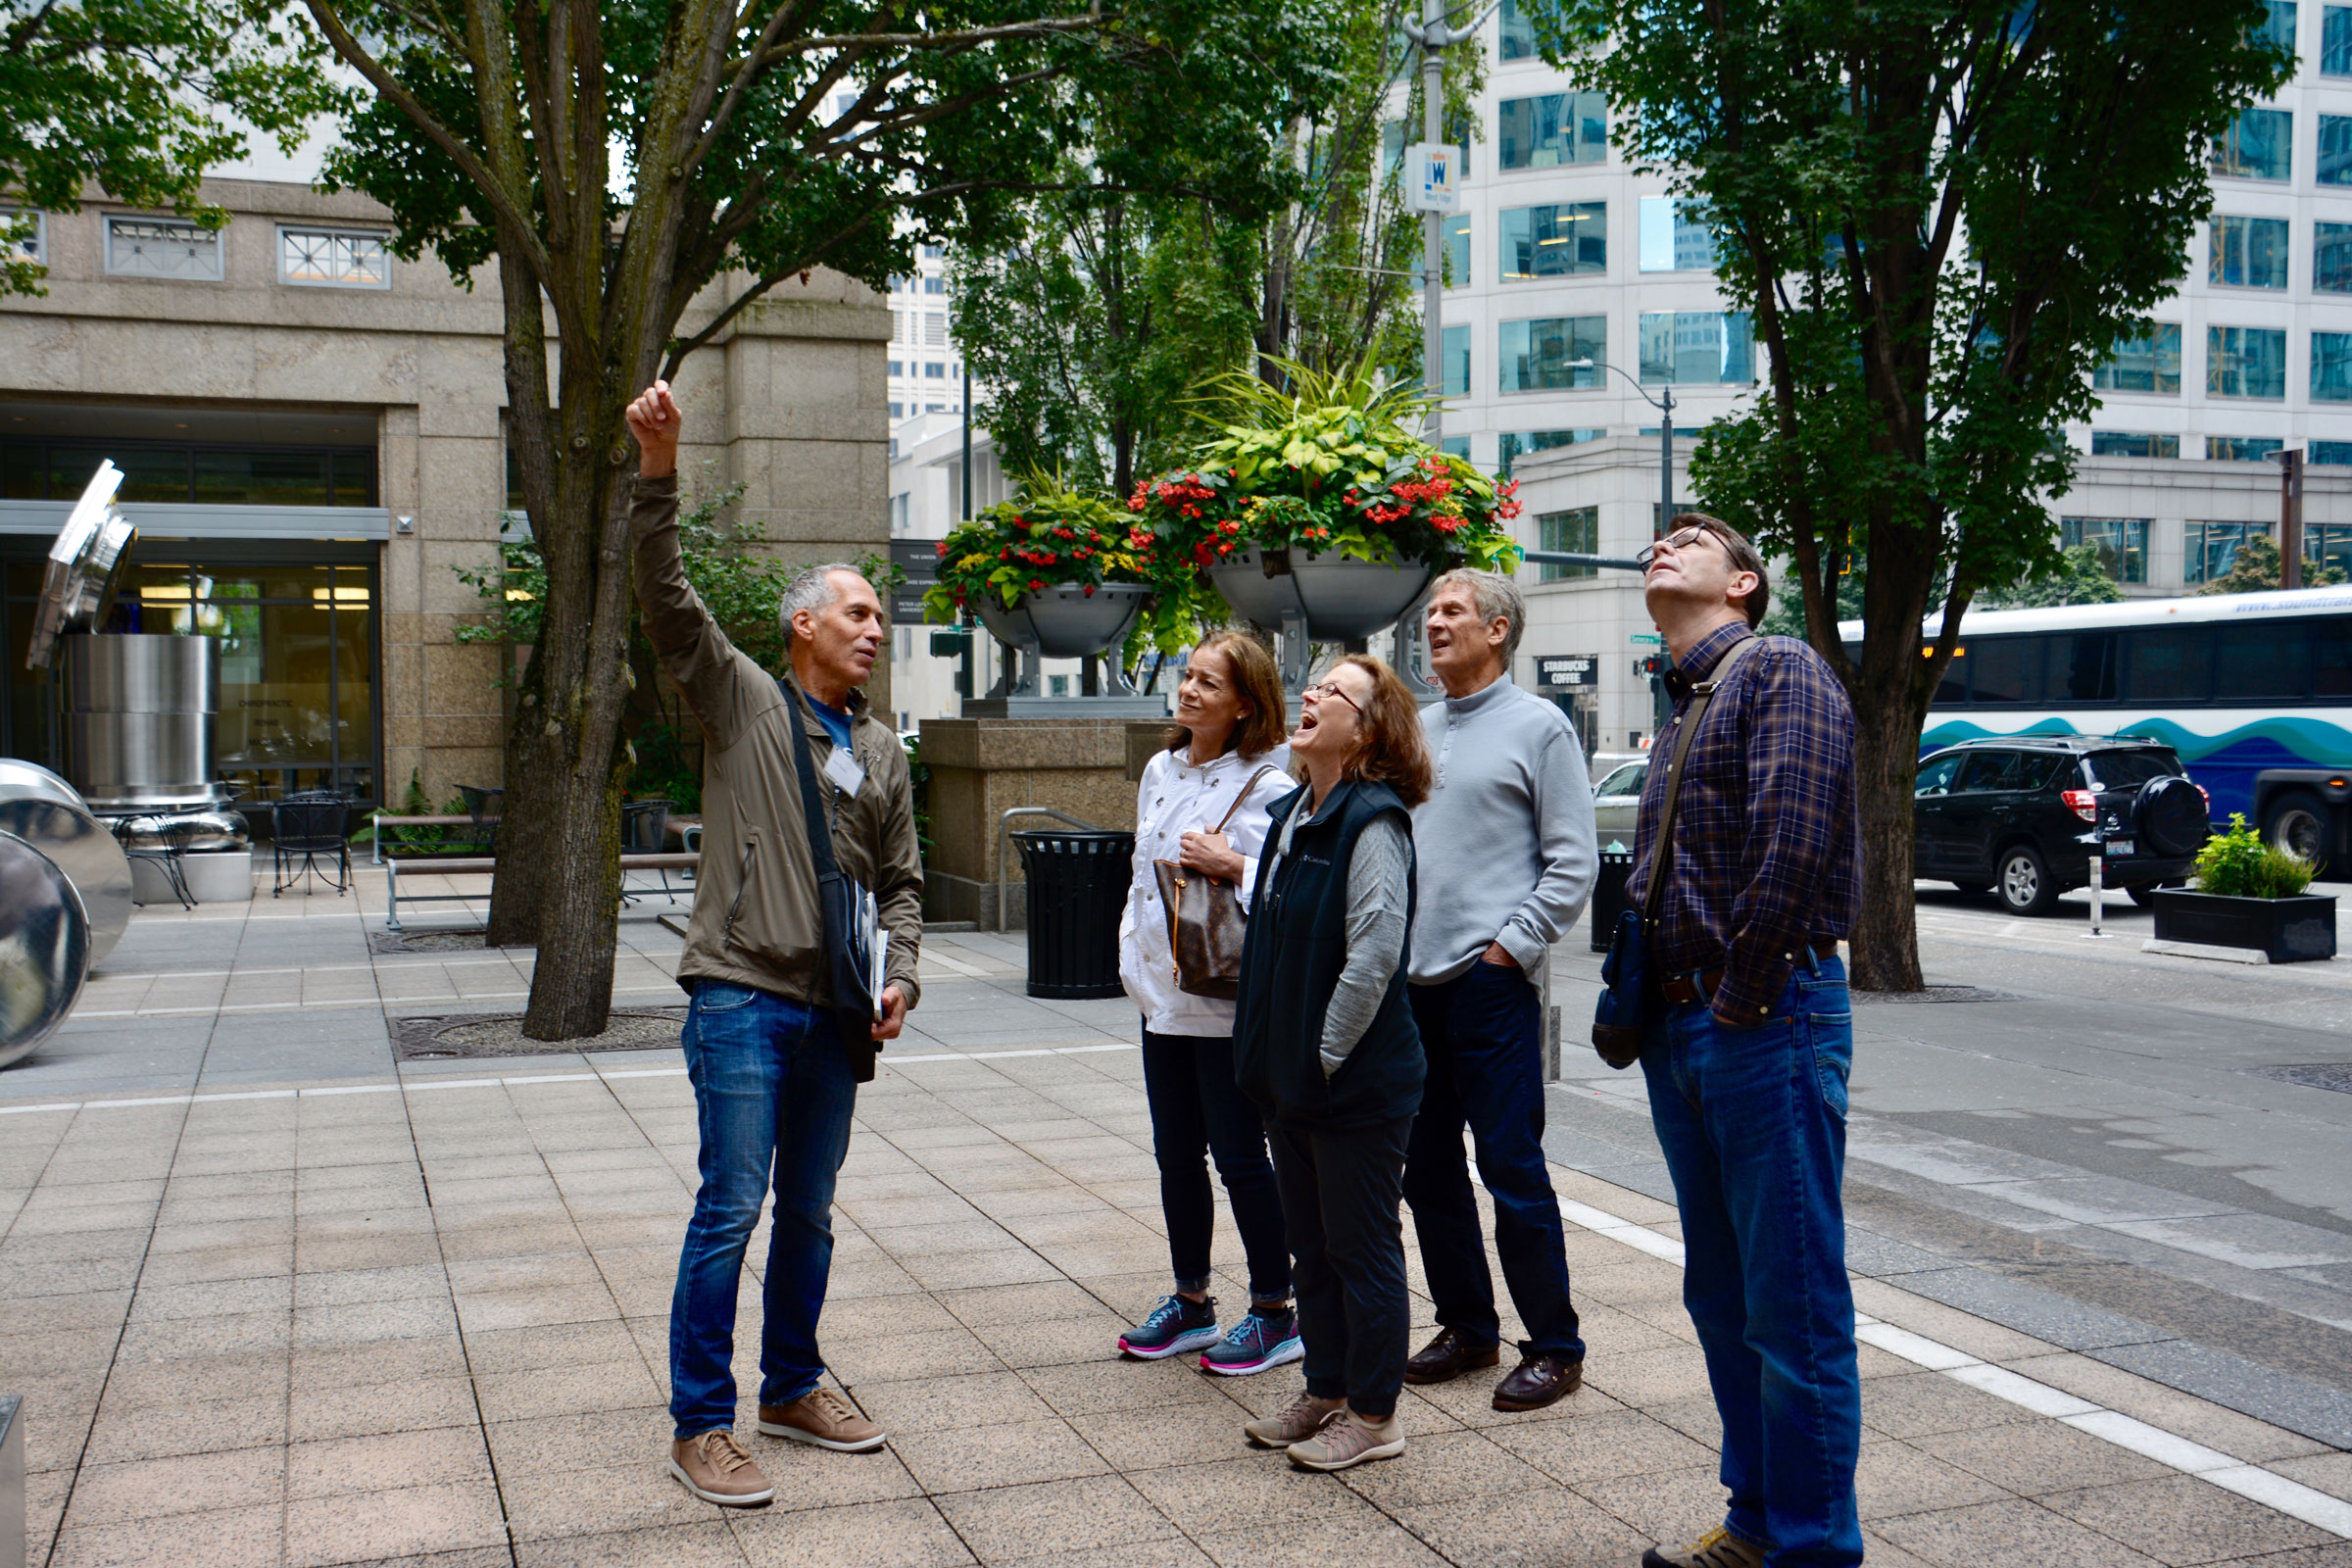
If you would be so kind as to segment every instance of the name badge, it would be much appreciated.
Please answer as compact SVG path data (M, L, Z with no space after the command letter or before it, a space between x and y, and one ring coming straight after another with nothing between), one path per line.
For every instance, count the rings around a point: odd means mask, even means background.
M848 747L835 747L821 770L845 797L855 797L861 788L864 772Z

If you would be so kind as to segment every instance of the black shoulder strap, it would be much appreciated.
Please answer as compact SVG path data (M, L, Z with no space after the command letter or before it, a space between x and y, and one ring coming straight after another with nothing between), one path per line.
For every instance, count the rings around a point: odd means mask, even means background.
M1656 925L1673 858L1673 835L1686 760L1701 720L1714 696L1745 655L1763 639L1751 636L1739 642L1721 658L1707 679L1692 684L1690 702L1680 722L1670 762L1661 817L1658 846L1644 892L1643 924Z
M797 768L808 821L808 834L813 865L819 879L838 874L811 754L802 721L803 710L797 692L780 680L779 687L787 697L788 710L787 722L793 737Z

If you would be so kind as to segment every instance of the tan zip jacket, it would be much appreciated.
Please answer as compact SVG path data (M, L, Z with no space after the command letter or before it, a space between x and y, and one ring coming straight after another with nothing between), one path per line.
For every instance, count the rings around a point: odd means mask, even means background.
M829 975L790 723L796 714L808 737L839 867L873 893L891 938L887 977L915 1004L923 888L906 758L897 735L872 715L863 693L852 693L852 748L865 777L855 799L845 802L822 770L834 747L829 736L807 709L788 701L778 682L725 636L686 579L677 535L678 498L673 477L636 480L630 519L637 594L644 631L701 724L706 741L702 863L678 979L726 981L822 1004L829 1002ZM871 1075L871 1041L851 1042L861 1079Z

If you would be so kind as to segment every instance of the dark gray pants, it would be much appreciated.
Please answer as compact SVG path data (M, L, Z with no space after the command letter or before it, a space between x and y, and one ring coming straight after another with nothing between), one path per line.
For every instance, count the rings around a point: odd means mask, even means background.
M1344 1397L1360 1415L1380 1421L1394 1413L1409 1352L1410 1312L1399 1218L1402 1174L1411 1118L1344 1128L1278 1119L1269 1123L1269 1141L1293 1259L1293 1274L1307 1391L1320 1398Z

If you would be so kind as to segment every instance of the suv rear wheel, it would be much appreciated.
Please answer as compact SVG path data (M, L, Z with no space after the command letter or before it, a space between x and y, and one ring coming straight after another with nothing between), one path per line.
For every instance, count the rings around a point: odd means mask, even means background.
M2283 793L2272 802L2266 813L2263 836L2271 845L2310 860L2324 870L2329 818L2328 808L2318 796L2306 791L2296 790Z
M1995 888L2002 905L2013 913L2026 916L2037 916L2047 912L2057 900L2058 891L2043 857L2030 845L2020 844L2004 851L1997 860Z

